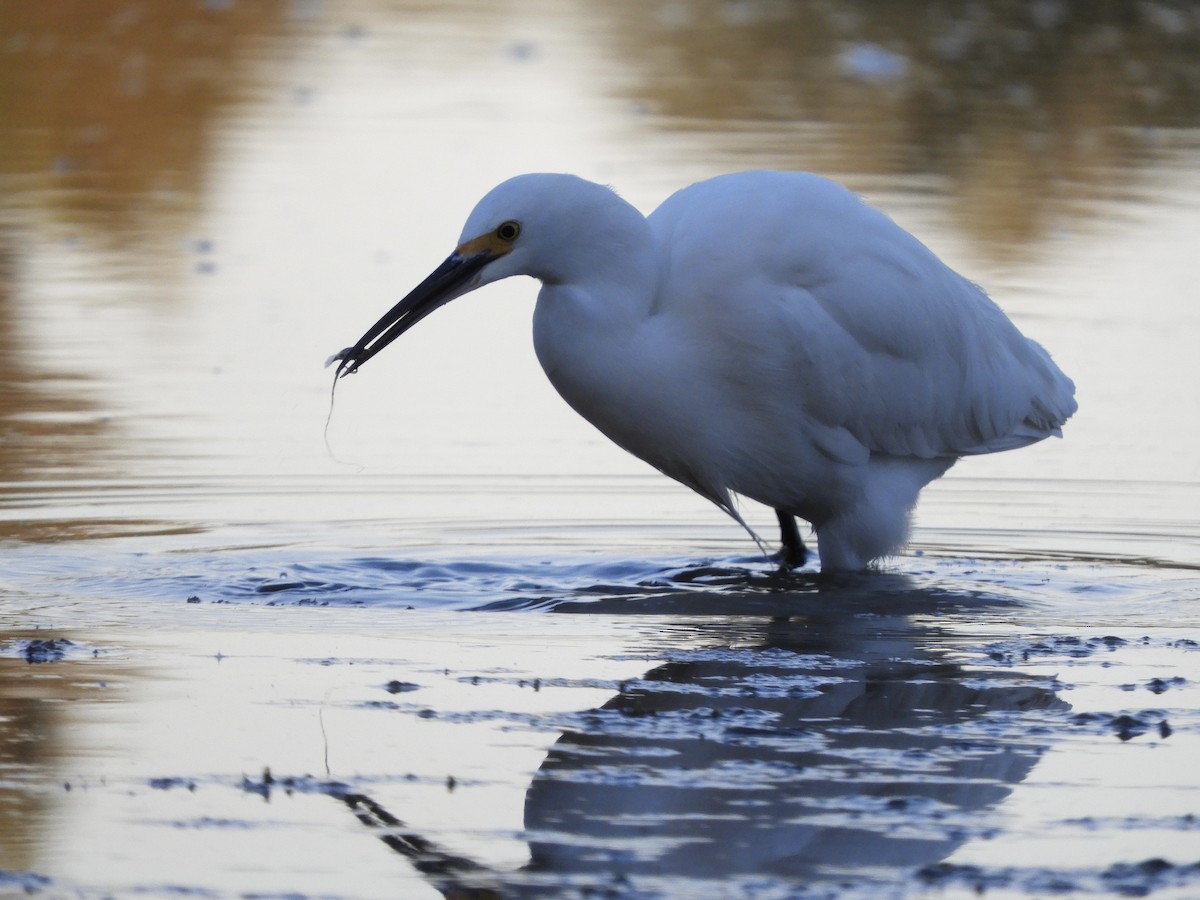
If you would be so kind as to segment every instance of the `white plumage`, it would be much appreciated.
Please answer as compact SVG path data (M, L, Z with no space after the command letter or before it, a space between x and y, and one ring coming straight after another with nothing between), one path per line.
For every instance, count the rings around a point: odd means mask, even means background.
M472 289L512 275L530 275L543 282L534 317L535 351L550 380L570 405L616 443L706 497L743 524L732 493L772 506L779 514L787 563L802 563L805 554L792 515L808 520L816 530L822 570L857 570L903 546L918 492L962 456L1018 448L1056 434L1076 408L1073 385L1038 344L1024 337L982 290L950 269L910 234L841 186L812 174L761 171L719 177L684 188L646 217L607 188L566 174L519 175L494 188L471 212L455 253L351 347L337 354L339 375L349 374L429 312Z

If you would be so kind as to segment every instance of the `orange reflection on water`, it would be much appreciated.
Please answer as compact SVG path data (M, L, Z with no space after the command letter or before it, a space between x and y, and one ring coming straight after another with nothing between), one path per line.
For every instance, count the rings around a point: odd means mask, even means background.
M145 4L110 0L50 0L44 3L12 3L0 7L0 31L6 43L0 57L0 140L0 177L12 178L22 189L22 200L140 255L139 241L163 228L179 215L188 215L200 198L214 147L215 129L232 104L254 89L253 73L247 63L261 42L287 31L286 3Z

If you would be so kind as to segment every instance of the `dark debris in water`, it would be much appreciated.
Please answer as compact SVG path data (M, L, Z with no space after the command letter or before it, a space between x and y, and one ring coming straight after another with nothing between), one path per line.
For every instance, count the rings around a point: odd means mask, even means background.
M82 648L74 642L65 638L37 638L33 639L0 642L0 655L20 658L31 665L57 662L72 654L77 654ZM99 651L93 651L94 655Z
M196 783L191 779L180 777L158 777L150 780L149 785L152 789L159 790L164 790L183 789L194 792L196 789Z
M384 685L384 689L390 694L402 693L415 691L420 689L420 685L415 683L396 680L391 680Z
M1070 717L1069 721L1073 725L1113 733L1120 740L1125 742L1148 733L1156 734L1163 739L1168 738L1173 732L1165 713L1160 710L1146 710L1138 712L1104 713L1088 712L1078 713Z
M36 639L27 642L24 651L24 659L31 664L57 661L63 659L75 645L72 641L65 639Z
M1080 827L1095 831L1126 830L1200 831L1200 814L1188 814L1163 817L1094 817L1090 816L1062 820L1062 825Z
M1117 862L1100 871L1079 871L1008 867L997 868L941 863L924 867L917 872L918 879L929 886L943 889L961 886L982 896L989 890L1018 891L1035 896L1087 893L1115 894L1127 897L1143 897L1164 889L1200 888L1200 863L1176 864L1161 858L1153 858L1134 863Z
M35 873L11 871L0 869L0 891L6 895L21 893L28 895L36 895L48 890L53 886L53 880L47 876Z
M1164 694L1168 689L1186 686L1188 683L1187 679L1180 676L1175 676L1168 678L1155 677L1147 683L1146 688L1155 694Z
M1037 657L1058 656L1081 659L1091 657L1098 653L1114 651L1130 643L1127 639L1111 635L1099 637L1081 637L1074 635L1055 635L1036 639L1020 639L991 644L986 648L987 655L996 662L1009 663L1025 662Z
M270 601L265 605L269 606L292 605L297 606L320 607L328 607L331 601L309 597L303 597L290 602L280 601L274 600Z
M269 768L265 768L259 778L243 776L240 787L245 793L257 794L268 800L274 791L280 791L286 795L299 794L326 794L339 797L349 792L351 787L343 782L318 778L311 775L274 777Z
M1193 885L1200 887L1200 862L1183 866L1173 864L1161 858L1154 858L1135 863L1115 863L1101 874L1102 881L1123 896L1140 897L1166 887L1182 887Z
M229 830L248 831L260 827L255 823L243 819L223 818L208 816L202 816L192 819L184 819L172 820L165 823L172 828L182 830Z

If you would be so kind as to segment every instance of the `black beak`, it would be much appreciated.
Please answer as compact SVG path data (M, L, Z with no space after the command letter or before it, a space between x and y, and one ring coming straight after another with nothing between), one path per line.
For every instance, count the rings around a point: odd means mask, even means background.
M367 361L433 311L460 295L475 275L494 257L489 252L482 252L469 257L462 256L456 252L450 256L424 280L380 319L351 347L347 347L327 360L326 366L339 361L335 379L354 373Z

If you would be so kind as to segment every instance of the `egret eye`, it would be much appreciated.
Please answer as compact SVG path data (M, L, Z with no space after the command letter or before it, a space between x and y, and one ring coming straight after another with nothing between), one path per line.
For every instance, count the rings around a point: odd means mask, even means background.
M519 236L521 229L520 223L512 220L503 222L496 230L495 233L497 237L506 242L512 242Z

